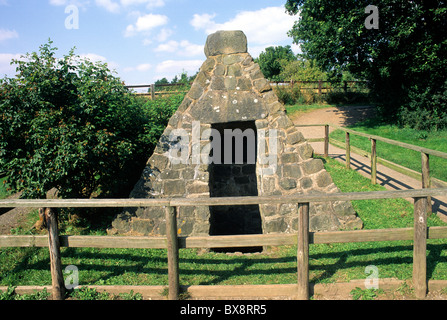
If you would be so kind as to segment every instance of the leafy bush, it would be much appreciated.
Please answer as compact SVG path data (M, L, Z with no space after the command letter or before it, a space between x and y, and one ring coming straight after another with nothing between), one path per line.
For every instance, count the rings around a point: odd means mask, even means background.
M368 93L360 92L345 92L342 90L335 90L328 92L328 93L325 98L326 102L330 104L346 104L365 103L369 103L369 95Z
M17 77L0 80L0 172L5 172L7 176L6 186L13 192L23 191L23 196L30 198L43 198L48 190L56 187L61 197L80 198L126 195L139 176L146 161L164 127L174 111L177 101L157 103L147 103L131 94L119 78L114 76L106 64L90 62L74 55L73 49L67 55L59 59L55 57L56 50L51 41L41 46L38 53L27 54L24 61L13 61L17 66Z
M427 87L421 94L419 88L415 87L410 91L410 103L400 109L399 116L401 124L419 130L435 131L447 128L447 79L442 86L438 88Z

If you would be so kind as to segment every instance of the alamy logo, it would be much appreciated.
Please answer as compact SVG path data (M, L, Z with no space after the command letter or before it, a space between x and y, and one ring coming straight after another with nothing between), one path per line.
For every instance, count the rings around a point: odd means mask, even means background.
M365 23L365 28L369 30L372 29L379 29L379 10L377 6L370 5L365 8L365 13L368 14L370 13L370 15L366 18Z
M79 29L79 10L77 6L73 5L68 5L65 9L65 13L69 15L67 17L65 20L65 28L69 30L75 29Z
M170 149L169 152L169 158L172 164L183 164L187 165L192 164L255 164L257 163L268 166L264 169L264 174L268 175L272 175L276 172L277 166L277 158L278 142L276 129L262 130L254 130L249 128L243 131L242 129L225 129L223 134L219 130L212 128L201 131L200 121L193 121L191 134L184 129L176 129L171 132L169 138Z

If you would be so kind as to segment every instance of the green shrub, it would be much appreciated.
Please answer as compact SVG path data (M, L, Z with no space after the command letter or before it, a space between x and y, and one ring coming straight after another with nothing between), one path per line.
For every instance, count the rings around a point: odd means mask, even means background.
M24 61L13 61L17 66L17 77L0 79L0 172L6 173L8 190L14 192L23 191L23 196L30 198L44 198L48 189L57 188L61 197L79 198L119 196L126 196L140 174L151 151L182 97L178 96L164 100L147 103L131 94L122 81L109 70L106 64L90 62L74 55L73 49L63 58L55 58L56 50L50 41L39 49L38 53L27 54Z
M447 128L447 79L444 84L439 88L433 88L427 87L422 93L419 88L415 87L410 91L410 102L401 108L399 114L401 125L410 127L419 130L434 131Z

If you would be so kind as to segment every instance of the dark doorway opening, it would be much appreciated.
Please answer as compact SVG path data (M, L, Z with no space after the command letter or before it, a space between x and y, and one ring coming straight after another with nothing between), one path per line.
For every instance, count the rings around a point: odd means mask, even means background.
M257 178L256 171L257 147L257 136L255 122L238 122L234 123L216 124L212 126L219 138L213 136L211 144L212 148L210 156L213 161L210 165L210 197L231 197L258 196ZM210 235L237 235L262 234L262 223L259 205L249 205L245 206L216 206L210 207L211 218L210 219ZM252 252L257 252L262 251L262 247L252 247L248 248L227 248L220 250L213 250L227 252L231 251Z

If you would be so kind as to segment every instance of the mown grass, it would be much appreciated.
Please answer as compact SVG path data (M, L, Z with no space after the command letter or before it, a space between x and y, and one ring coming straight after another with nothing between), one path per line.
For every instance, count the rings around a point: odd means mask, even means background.
M370 120L348 128L361 132L403 142L410 144L444 152L447 152L447 131L435 131L431 132L414 130L410 128L400 128L399 126L386 124L381 123L375 119ZM378 157L388 160L421 173L421 156L419 152L410 150L378 141L377 144L377 151ZM447 182L447 159L431 156L430 159L430 170L431 176ZM369 152L371 151L371 144L369 139L351 134L351 144L356 147ZM331 133L331 138L344 142L345 140L345 133L339 129Z
M5 177L1 178L0 179L0 199L4 199L9 195L5 187L5 182L7 178Z
M280 284L296 283L296 246L283 246L272 248L263 254L235 255L186 249L180 251L180 283L186 285ZM411 279L412 273L412 261L413 249L411 241L399 241L395 242L332 244L310 245L310 273L311 281L317 283L326 283L366 278L365 270L367 266L374 265L378 267L381 278ZM84 249L62 248L62 266L74 265L78 267L80 285L161 285L165 287L168 283L166 250L140 249ZM40 248L8 248L0 250L0 286L34 285L40 286L51 284L48 250ZM412 223L413 205L406 200L353 201L354 208L365 223L365 229L411 227ZM380 186L372 186L368 180L354 171L346 170L343 165L331 159L327 159L325 166L342 192L353 192L385 190ZM428 279L447 279L447 240L429 240L428 245ZM428 222L430 226L446 225L435 216L431 216Z
M320 109L331 108L329 107L333 107L336 105L322 104L296 104L294 105L286 105L287 114L290 116L296 116L296 115L305 113Z

